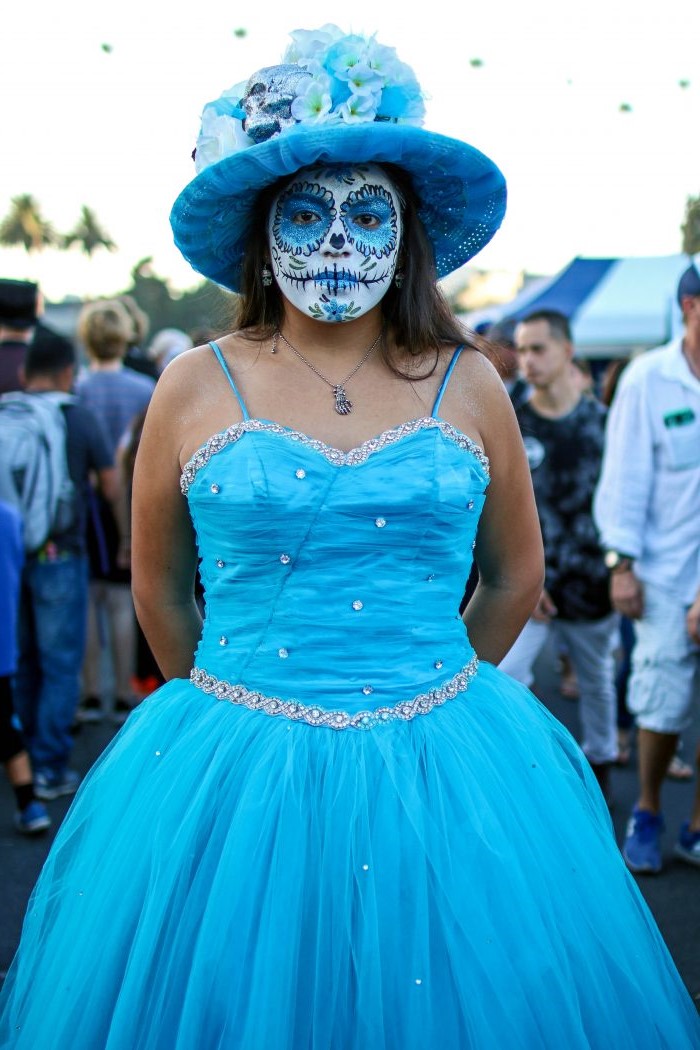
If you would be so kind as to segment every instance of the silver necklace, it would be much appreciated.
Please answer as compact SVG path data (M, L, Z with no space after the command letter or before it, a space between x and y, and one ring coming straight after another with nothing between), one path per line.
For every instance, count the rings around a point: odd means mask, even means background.
M353 410L353 405L347 396L345 385L355 375L368 359L380 341L383 333L381 331L372 344L364 354L359 362L340 384L335 384L325 376L297 349L291 344L281 331L277 330L273 337L271 353L277 353L277 341L280 337L290 350L316 375L331 388L335 401L335 411L342 415L347 415Z

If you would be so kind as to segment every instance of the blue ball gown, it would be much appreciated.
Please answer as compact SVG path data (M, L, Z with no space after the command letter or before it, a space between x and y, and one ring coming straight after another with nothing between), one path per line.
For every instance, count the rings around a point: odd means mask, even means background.
M458 611L489 476L486 456L471 440L435 414L395 427L347 454L269 421L247 418L212 438L192 459L181 476L199 544L207 613L191 679L172 680L138 707L86 778L59 833L31 900L20 945L4 989L0 1045L18 1050L584 1050L700 1047L700 1021L643 900L619 855L604 801L582 753L569 734L525 688L476 658Z

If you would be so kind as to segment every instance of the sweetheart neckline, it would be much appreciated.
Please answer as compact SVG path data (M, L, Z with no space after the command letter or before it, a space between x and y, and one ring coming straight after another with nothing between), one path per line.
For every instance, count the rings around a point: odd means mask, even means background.
M373 454L423 430L436 429L460 447L471 453L483 470L488 480L490 474L488 457L483 448L468 435L452 424L438 416L415 418L389 428L346 451L338 448L294 428L260 417L243 419L216 433L195 451L182 469L180 481L182 493L186 494L198 471L218 452L248 432L263 432L272 433L311 448L335 466L356 466L364 462Z

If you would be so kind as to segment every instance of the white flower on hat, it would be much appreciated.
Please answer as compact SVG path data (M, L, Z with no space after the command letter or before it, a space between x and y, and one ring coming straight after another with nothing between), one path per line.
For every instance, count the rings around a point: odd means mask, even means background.
M373 119L373 115L376 111L376 98L372 95L361 95L353 94L343 103L338 108L338 112L342 120L346 123L354 123L365 122L369 119Z
M379 101L384 84L383 77L366 62L359 62L348 71L347 81L352 91L355 95L371 95L376 96L377 103Z
M335 42L343 37L342 31L336 26L332 24L327 24L317 30L297 30L290 33L292 42L284 53L283 62L307 64L307 60L312 59L320 52L324 52Z
M194 157L195 161L195 170L197 174L209 166L253 144L252 140L243 130L238 108L241 95L245 87L245 82L225 91L220 98L207 104L202 112L200 132L196 144Z
M302 94L298 95L291 105L292 116L299 122L314 123L323 122L330 112L332 105L332 100L328 85L328 78L324 74L323 78L314 79L307 85Z

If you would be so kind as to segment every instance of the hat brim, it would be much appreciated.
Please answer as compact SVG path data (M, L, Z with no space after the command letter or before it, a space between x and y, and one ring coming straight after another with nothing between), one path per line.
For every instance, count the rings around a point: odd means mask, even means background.
M495 163L469 144L410 125L373 122L353 125L297 125L268 140L242 150L206 168L193 179L176 199L170 218L176 245L196 271L233 292L240 289L241 265L248 236L250 217L256 194L276 180L313 164L393 163L410 173L419 201L419 213L434 250L437 275L441 278L464 264L486 245L502 222L506 203L506 181Z

